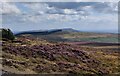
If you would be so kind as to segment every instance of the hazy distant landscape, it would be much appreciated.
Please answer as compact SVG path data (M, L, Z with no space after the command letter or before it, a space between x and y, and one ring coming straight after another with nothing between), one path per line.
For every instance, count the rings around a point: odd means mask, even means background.
M26 35L24 34L29 35L30 35L34 37L46 39L46 40L56 42L65 42L63 41L68 42L76 42L80 41L91 42L101 42L106 43L104 42L109 43L118 43L119 39L119 34L115 33L102 33L88 32L84 32L76 30L69 28L65 29L57 29L45 31L30 31L22 32L15 34L16 36L21 35Z

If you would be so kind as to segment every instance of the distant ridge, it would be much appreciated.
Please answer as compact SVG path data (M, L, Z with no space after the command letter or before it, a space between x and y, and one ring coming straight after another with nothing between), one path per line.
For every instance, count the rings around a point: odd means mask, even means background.
M33 35L37 34L44 35L52 34L53 33L63 31L61 30L53 30L49 31L29 31L21 32L14 35L16 35L29 34L35 34Z
M71 28L66 28L64 29L55 29L42 31L40 30L27 31L26 31L15 34L16 36L26 34L32 34L37 35L35 34L39 35L37 34L42 35L46 35L60 32L66 33L75 32L80 32Z
M65 28L60 30L63 30L61 31L73 32L80 32L80 31L70 28Z

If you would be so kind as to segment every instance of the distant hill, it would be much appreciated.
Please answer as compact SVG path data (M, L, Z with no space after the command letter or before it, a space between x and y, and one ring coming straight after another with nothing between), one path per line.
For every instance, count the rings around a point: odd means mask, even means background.
M54 33L58 34L62 34L63 33L64 34L74 32L80 32L78 31L70 28L67 28L63 29L57 29L47 30L43 31L37 30L33 31L35 30L31 31L26 31L15 34L17 36L26 34L39 35L43 35L56 34Z
M66 29L62 29L62 31L73 32L80 32L80 31L70 28L64 28Z

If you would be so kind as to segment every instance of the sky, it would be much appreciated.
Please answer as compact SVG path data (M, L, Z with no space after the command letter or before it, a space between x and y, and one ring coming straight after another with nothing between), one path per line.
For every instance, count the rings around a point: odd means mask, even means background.
M110 32L114 33L118 31L118 3L116 2L5 2L1 4L0 5L2 5L0 8L0 12L2 12L2 14L0 14L1 17L2 15L2 20L0 20L1 23L2 21L2 27L5 28L9 28L13 31L16 32L34 30L43 30L56 29L67 28L71 28L82 31L87 31L106 32Z

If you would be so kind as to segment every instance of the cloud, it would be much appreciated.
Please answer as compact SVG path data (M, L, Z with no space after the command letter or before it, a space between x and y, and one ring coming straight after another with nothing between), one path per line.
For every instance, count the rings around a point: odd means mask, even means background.
M47 4L43 3L39 3L38 1L38 3L34 2L32 3L24 3L23 6L28 9L27 12L28 10L27 14L36 14L40 15L45 14L46 11L52 8L49 8ZM26 11L26 10L25 9L25 11Z
M106 26L111 26L108 28L114 28L114 24L116 26L118 25L116 25L118 21L117 20L117 3L113 3L105 2L106 3L98 2L61 2L63 3L57 2L37 2L21 3L17 2L19 3L6 3L4 4L4 12L5 14L3 16L3 24L10 25L9 27L14 27L12 28L19 26L20 28L20 26L24 28L25 26L30 28L30 26L35 26L34 28L38 29L49 28L47 29L52 28L69 27L79 29L85 29L85 28L89 29L89 28L91 29L95 27L100 27L101 29L105 27ZM8 9L10 10L5 10L6 9ZM13 26L14 25L16 26ZM32 30L32 27L31 28ZM43 28L40 28L41 27Z
M99 13L106 13L110 14L117 13L118 9L117 11L118 4L113 2L112 3L110 2L99 3L101 2L91 5L91 6L94 10L95 11Z
M103 13L106 14L104 13L109 14L117 13L118 12L118 8L116 7L118 7L118 3L116 2L87 2L89 3L85 2L86 3L82 5L77 8L77 10L82 10L90 12L88 13L93 13L91 12L95 13L93 12Z
M2 3L2 7L0 7L0 9L2 12L2 14L20 14L21 12L20 10L15 4L11 3L4 3L6 2Z
M72 9L64 9L64 13L67 14L77 14L77 11L76 11Z
M65 8L67 9L59 8L58 8L54 6L48 5L48 3L24 3L24 6L29 9L29 12L27 14L32 16L29 18L24 18L30 20L34 22L40 21L40 20L42 16L42 19L46 20L50 20L51 19L57 21L55 20L62 21L70 21L75 20L79 19L77 20L84 18L86 18L87 13L84 11L78 11L75 9L69 9Z

